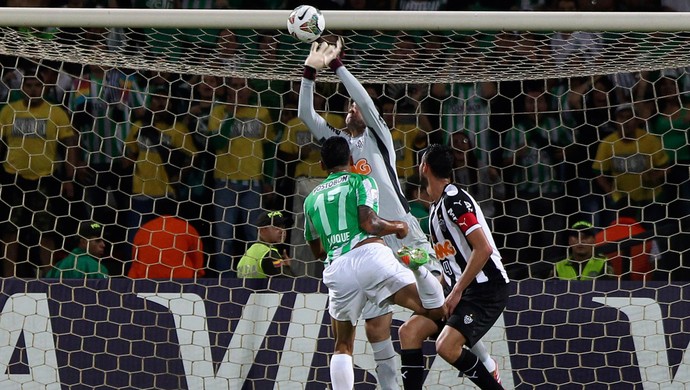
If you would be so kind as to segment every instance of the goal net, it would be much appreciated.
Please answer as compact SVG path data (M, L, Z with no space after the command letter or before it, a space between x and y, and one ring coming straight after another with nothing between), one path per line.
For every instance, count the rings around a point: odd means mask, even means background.
M284 26L289 11L4 8L0 14L0 155L3 163L0 214L3 273L0 326L0 382L17 388L30 382L48 388L83 384L148 388L244 387L326 388L332 342L321 275L324 266L314 259L303 237L303 199L326 176L319 164L319 143L297 117L299 84L310 45L289 37ZM688 215L690 211L690 100L689 17L679 13L560 13L366 12L324 11L327 29L322 39L344 38L343 63L369 90L392 134L401 189L424 227L429 199L417 174L418 154L431 143L449 143L456 151L455 179L479 201L514 284L507 311L485 339L508 387L604 383L684 387L690 380L682 329L690 324L681 297L688 293ZM335 128L343 128L350 97L329 69L318 72L314 106ZM546 282L563 266L572 270L580 237L610 268L610 280ZM275 239L275 262L239 264L255 242L264 241L267 222L287 227L284 239ZM453 389L460 382L454 369L433 356L433 343L427 343L427 386ZM357 384L373 388L376 381L372 353L360 326L355 357ZM73 260L86 251L101 260L86 271ZM190 243L178 256L168 252L173 238ZM396 310L393 337L397 343L397 328L411 313ZM278 274L266 279L236 278L242 275ZM83 282L84 275L111 277ZM279 264L283 251L290 264ZM178 216L177 223L159 216Z

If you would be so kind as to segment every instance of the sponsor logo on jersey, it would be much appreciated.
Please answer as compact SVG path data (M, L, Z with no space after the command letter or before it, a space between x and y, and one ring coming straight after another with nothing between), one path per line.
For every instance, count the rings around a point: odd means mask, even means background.
M312 192L314 193L319 192L326 189L329 189L349 180L350 175L344 175L340 177L331 181L322 184L316 187L315 188Z
M434 244L433 248L436 255L437 259L441 260L449 256L456 255L456 251L450 240L446 240L439 243Z
M352 167L352 172L364 175L369 175L372 171L371 167L366 159L359 159Z

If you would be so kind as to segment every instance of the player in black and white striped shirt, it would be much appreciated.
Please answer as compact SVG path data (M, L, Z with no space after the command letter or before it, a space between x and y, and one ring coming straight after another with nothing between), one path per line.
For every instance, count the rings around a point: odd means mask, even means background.
M429 222L433 248L442 265L444 281L450 290L445 301L449 316L436 340L437 353L482 389L502 389L499 382L469 349L484 336L500 316L505 308L508 296L509 279L483 213L475 199L466 191L452 183L454 155L450 146L431 145L423 155L420 165L420 174L427 182L427 191L433 201L430 211Z

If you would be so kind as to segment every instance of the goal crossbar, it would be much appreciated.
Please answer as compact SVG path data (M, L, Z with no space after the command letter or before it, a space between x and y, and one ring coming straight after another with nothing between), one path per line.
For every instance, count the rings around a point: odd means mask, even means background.
M347 11L323 10L327 23L327 28L331 30L416 30L439 31L445 30L468 31L482 30L525 31L638 31L643 32L666 31L690 31L690 13L668 12L507 12L485 11L481 12L459 11L428 12L422 11ZM92 27L173 28L223 28L286 29L285 21L290 11L284 10L155 10L151 9L57 8L7 7L0 12L0 25L22 27Z

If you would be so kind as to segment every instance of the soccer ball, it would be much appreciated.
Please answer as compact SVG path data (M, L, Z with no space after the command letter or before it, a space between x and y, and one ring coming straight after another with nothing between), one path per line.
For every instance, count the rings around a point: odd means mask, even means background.
M325 20L320 10L310 5L301 5L294 9L287 19L287 27L290 34L297 39L303 42L309 43L314 41L321 36L325 28Z

